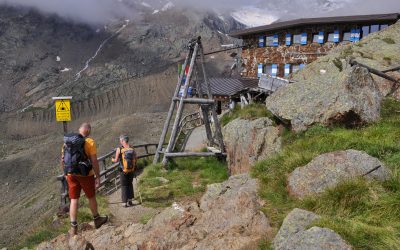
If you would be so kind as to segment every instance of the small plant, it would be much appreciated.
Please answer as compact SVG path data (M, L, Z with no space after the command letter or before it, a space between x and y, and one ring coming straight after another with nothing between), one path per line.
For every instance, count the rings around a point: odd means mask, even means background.
M389 37L384 38L382 40L388 44L395 44L396 43L395 40Z
M273 120L275 119L274 115L267 109L265 105L261 104L250 104L241 109L239 105L236 106L235 109L228 113L224 115L221 119L221 126L225 126L230 122L238 118L249 120L252 120L263 117L267 117Z
M353 48L349 45L347 46L342 50L340 55L340 59L346 59L348 57L353 55Z
M139 222L142 224L146 224L154 217L155 213L146 213L140 218Z
M392 58L390 57L384 57L383 60L387 62L389 64L391 64Z
M333 63L339 70L341 73L343 70L343 66L341 60L338 58L336 58L332 60Z

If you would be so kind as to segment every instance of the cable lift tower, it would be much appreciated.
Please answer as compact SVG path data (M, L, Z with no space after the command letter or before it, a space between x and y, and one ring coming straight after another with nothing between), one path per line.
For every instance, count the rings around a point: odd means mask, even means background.
M225 156L225 149L221 127L216 110L216 104L212 97L211 87L206 74L203 46L202 47L201 36L190 41L187 55L182 68L174 94L172 98L168 114L163 129L154 159L154 164L158 163L163 155L162 162L164 168L171 158L197 156L212 157L216 157L220 158ZM179 135L180 127L183 123L182 118L184 107L189 104L200 105L202 123L204 124L206 132L209 152L178 152L174 151ZM197 77L197 73L196 61L200 61L202 77L204 82L202 86L196 78L195 87L197 94L197 98L189 97L189 89L192 85L192 80L194 73ZM175 113L175 120L172 126L171 134L166 148L163 148L166 138L167 132L169 131L172 118ZM211 125L211 118L214 124L214 132ZM188 65L188 72L185 73Z

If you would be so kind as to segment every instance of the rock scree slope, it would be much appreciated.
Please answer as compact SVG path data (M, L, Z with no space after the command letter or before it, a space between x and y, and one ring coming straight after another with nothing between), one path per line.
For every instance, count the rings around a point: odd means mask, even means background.
M145 225L128 222L120 226L107 225L97 230L84 231L81 236L70 238L66 235L62 235L51 241L40 244L37 249L41 250L60 249L84 249L90 245L97 249L256 249L260 240L266 238L271 238L271 229L267 218L260 210L260 205L257 193L258 185L255 179L250 178L248 174L232 176L225 182L209 185L199 204L195 202L186 205L174 204L154 217Z

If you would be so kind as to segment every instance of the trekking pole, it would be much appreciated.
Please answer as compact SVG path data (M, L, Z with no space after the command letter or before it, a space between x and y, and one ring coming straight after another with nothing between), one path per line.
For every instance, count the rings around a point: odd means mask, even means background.
M139 196L140 202L141 205L142 203L142 199L141 194L139 190L139 185L136 175L135 176L136 185L137 189L136 187Z

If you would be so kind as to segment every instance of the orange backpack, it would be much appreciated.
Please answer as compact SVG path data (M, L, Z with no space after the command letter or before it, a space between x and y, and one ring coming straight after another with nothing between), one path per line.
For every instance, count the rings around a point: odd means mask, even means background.
M132 148L121 148L121 154L120 161L121 169L126 173L134 172L137 162L137 158L136 151Z

